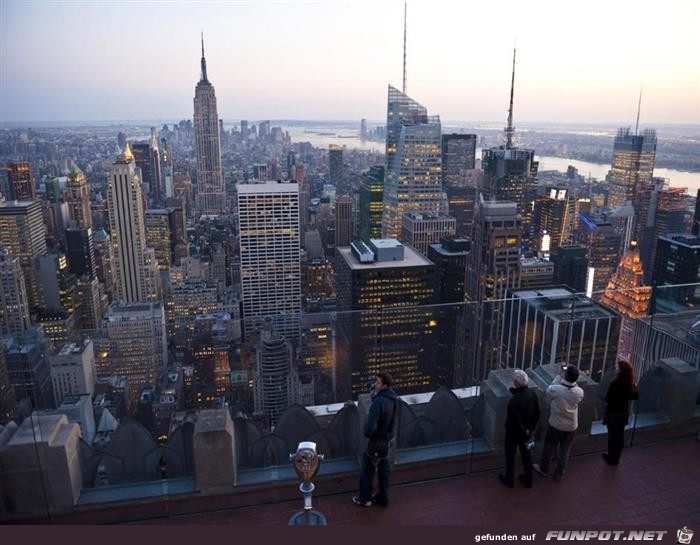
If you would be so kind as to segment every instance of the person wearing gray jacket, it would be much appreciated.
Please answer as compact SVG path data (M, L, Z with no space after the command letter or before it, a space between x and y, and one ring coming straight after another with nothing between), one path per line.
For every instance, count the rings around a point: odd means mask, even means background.
M578 426L578 408L584 396L582 388L577 385L579 370L575 365L565 365L560 371L546 391L551 400L550 409L550 416L541 459L539 464L533 464L533 469L542 476L548 477L550 461L555 457L557 458L557 465L554 472L554 480L560 480L565 471L569 456L572 442Z

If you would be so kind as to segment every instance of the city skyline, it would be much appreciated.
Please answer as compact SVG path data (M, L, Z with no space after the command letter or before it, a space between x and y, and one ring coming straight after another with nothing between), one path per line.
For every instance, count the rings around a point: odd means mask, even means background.
M196 78L200 28L205 34L210 73L215 74L222 118L381 119L386 85L401 82L403 3L393 2L366 9L345 3L198 4L193 14L190 4L145 4L131 11L128 4L90 4L5 2L0 9L3 30L0 122L174 118L188 114L192 89L182 83ZM442 3L436 5L414 0L408 7L408 94L445 119L505 120L508 89L510 54L515 37L518 47L518 100L514 114L516 127L525 122L612 123L635 118L639 88L643 83L642 126L657 123L697 124L700 120L700 52L691 39L699 18L697 4L678 0L659 13L638 5L631 12L625 3L605 5L606 18L600 19L595 5L577 15L577 28L595 28L593 41L586 35L573 39L562 8L551 2L540 2L535 8L514 5L502 19L488 16L488 8ZM52 38L63 19L80 28L82 40L56 43ZM619 21L625 20L641 39L619 31ZM114 20L119 20L121 41L112 40ZM352 37L385 35L384 39L356 39ZM74 81L80 81L83 92L75 94ZM543 29L522 35L526 27ZM478 22L464 29L464 20ZM158 85L148 84L155 73ZM342 30L332 22L343 21Z

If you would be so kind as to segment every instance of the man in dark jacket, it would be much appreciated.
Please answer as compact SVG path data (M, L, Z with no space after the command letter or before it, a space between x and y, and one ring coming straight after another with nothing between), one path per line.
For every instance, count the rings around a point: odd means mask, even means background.
M528 375L522 370L516 368L513 381L513 387L509 389L513 395L509 401L507 408L505 443L505 451L506 465L505 474L499 474L499 481L509 488L513 488L516 447L520 449L523 465L524 473L519 475L519 480L528 488L532 487L533 475L531 452L527 444L531 438L539 419L539 407L536 394L528 389Z
M391 387L392 379L388 373L378 373L372 391L372 402L363 433L368 440L368 446L362 456L359 495L352 498L354 504L370 508L373 504L388 507L388 491L390 467L388 456L388 444L394 436L397 410L398 406L398 396ZM372 497L373 482L376 468L378 475L378 493Z

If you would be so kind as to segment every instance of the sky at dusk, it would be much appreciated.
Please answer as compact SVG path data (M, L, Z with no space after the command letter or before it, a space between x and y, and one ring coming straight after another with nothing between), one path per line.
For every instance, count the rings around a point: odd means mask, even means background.
M209 78L216 88L220 118L253 119L384 120L387 83L401 87L403 1L220 2L55 2L3 0L0 4L0 121L181 119L192 115L194 86L199 76L200 30L204 31ZM642 123L700 123L700 4L697 0L633 1L589 0L580 3L557 0L515 1L467 1L411 0L408 4L408 94L446 121L506 121L513 44L517 44L515 122L634 123L639 89L643 85Z

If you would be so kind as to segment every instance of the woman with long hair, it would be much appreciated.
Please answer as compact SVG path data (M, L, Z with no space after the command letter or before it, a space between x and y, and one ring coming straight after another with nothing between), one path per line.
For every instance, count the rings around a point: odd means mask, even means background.
M610 384L605 399L607 406L603 423L607 425L608 431L608 452L602 456L609 465L618 465L624 445L624 430L630 416L630 401L639 399L637 388L634 379L634 371L629 361L621 360L617 364L617 371L615 379Z

